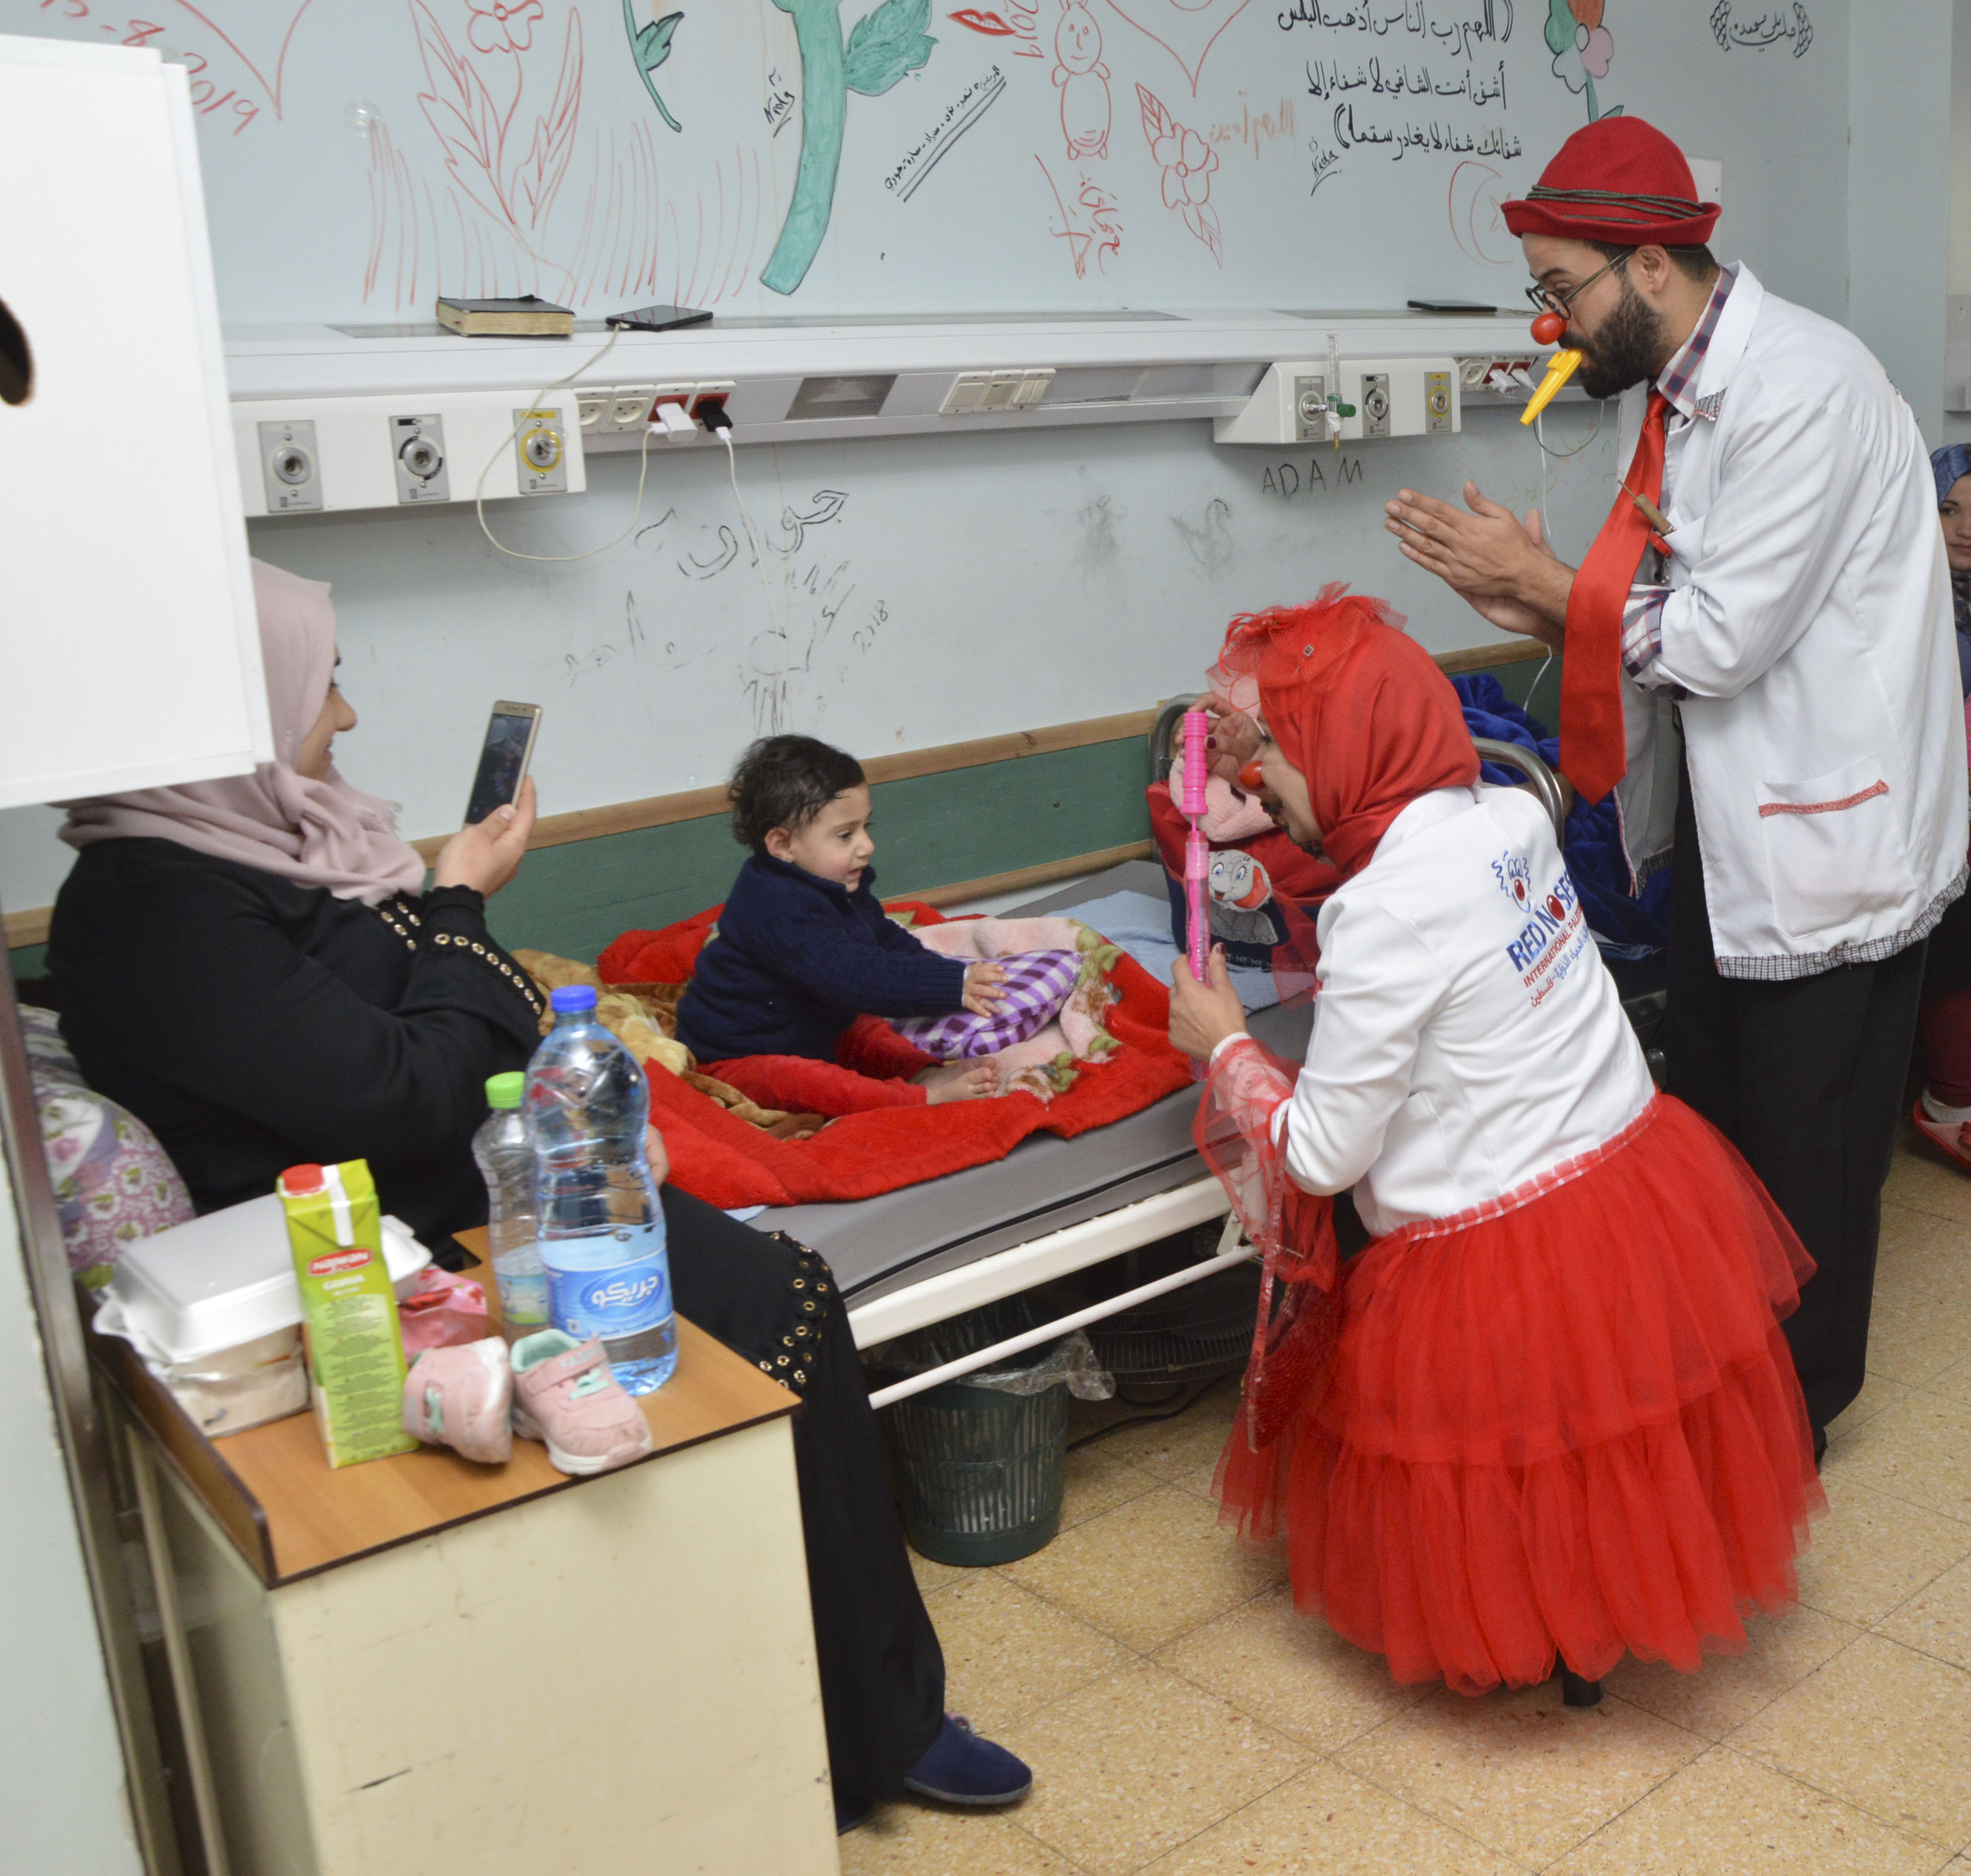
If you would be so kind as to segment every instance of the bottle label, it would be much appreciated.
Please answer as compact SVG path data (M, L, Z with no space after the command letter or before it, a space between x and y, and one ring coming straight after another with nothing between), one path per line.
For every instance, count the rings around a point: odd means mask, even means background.
M673 1314L666 1251L660 1246L652 1254L602 1270L562 1269L549 1263L547 1272L550 1317L555 1327L582 1340L593 1336L612 1342L659 1327Z

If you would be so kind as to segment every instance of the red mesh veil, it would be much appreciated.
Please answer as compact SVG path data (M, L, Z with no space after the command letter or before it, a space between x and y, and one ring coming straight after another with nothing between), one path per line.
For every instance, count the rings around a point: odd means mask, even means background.
M1209 1067L1193 1134L1200 1153L1223 1185L1249 1238L1262 1254L1262 1278L1243 1397L1248 1444L1255 1453L1275 1442L1293 1415L1315 1396L1334 1345L1338 1317L1335 1288L1337 1255L1331 1200L1302 1192L1288 1177L1285 1144L1276 1138L1277 1112L1290 1099L1299 1070L1247 1034L1220 1050ZM1272 1308L1275 1287L1286 1285L1277 1316Z

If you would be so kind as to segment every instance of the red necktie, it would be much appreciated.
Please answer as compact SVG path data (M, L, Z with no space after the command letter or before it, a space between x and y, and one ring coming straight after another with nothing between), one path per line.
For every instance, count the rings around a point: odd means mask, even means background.
M1640 435L1613 509L1575 576L1566 613L1560 712L1560 767L1585 801L1592 804L1604 798L1626 773L1626 738L1621 692L1624 616L1631 587L1651 533L1651 526L1631 495L1638 493L1654 506L1660 503L1664 462L1666 399L1652 388Z

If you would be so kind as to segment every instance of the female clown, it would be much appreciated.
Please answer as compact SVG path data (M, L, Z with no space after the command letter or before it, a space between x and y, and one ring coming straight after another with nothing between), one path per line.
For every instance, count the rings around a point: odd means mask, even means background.
M1591 1705L1598 1679L1627 1653L1696 1671L1705 1650L1743 1648L1742 1611L1788 1605L1807 1518L1823 1507L1803 1395L1779 1327L1812 1263L1738 1155L1688 1107L1655 1091L1541 807L1525 793L1478 785L1478 763L1451 687L1380 603L1329 588L1315 604L1235 620L1214 680L1232 699L1256 692L1263 731L1220 696L1220 755L1259 754L1269 803L1296 842L1322 848L1343 878L1319 917L1315 1020L1305 1066L1296 1070L1249 1037L1220 958L1200 985L1179 960L1172 1000L1172 1041L1210 1065L1197 1135L1286 1297L1262 1329L1217 1480L1224 1519L1253 1540L1285 1539L1296 1600L1411 1682L1438 1677L1466 1694L1547 1680L1559 1661L1569 1702ZM1350 1189L1373 1242L1338 1269L1328 1196Z

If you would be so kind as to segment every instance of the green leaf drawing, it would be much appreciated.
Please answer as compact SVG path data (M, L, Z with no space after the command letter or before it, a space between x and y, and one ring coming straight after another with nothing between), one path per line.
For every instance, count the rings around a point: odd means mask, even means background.
M858 23L845 46L839 15L840 0L772 0L794 23L802 65L802 143L794 189L779 238L761 278L763 285L779 294L790 295L800 286L824 236L830 217L842 148L848 93L878 95L927 62L936 41L924 32L930 0L888 0Z
M928 21L930 0L888 0L862 19L848 37L845 59L846 81L849 89L865 95L880 95L928 61L935 42L924 30Z
M1551 0L1544 35L1549 50L1558 57L1575 44L1577 23L1565 0Z
M683 18L682 11L671 12L638 28L631 0L623 0L624 20L634 58L644 85L665 122L676 132L683 128L666 107L653 82L653 74L669 55L675 31Z

